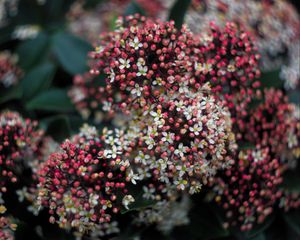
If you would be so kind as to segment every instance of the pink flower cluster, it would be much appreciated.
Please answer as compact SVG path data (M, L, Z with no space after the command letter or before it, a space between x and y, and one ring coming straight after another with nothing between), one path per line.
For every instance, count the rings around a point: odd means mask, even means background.
M235 164L229 169L225 171L221 178L216 178L213 189L213 199L222 206L226 213L227 220L224 226L238 226L243 231L249 230L256 224L262 223L272 212L276 202L281 196L281 191L278 191L278 187L282 180L281 170L279 160L270 158L269 149L265 148L260 150L251 150L241 151Z
M42 166L39 172L38 200L41 205L49 207L50 218L50 222L56 222L63 228L76 228L82 233L93 228L98 224L105 223L109 223L112 219L120 210L122 205L126 208L134 200L131 195L127 195L128 191L127 188L131 178L127 176L128 164L122 162L121 158L124 153L122 147L126 140L121 136L122 132L116 132L115 138L112 132L105 133L99 138L95 128L86 125L77 136L76 134L71 140L67 140L61 145L60 150L52 154L49 158Z
M274 156L284 158L286 159L294 157L299 157L300 141L300 132L299 119L296 118L296 105L289 103L287 96L285 96L281 90L269 89L265 89L262 96L257 100L261 102L252 108L244 118L240 118L237 122L238 128L238 132L236 135L238 140L250 143L254 145L258 148L263 148L268 147Z
M7 181L16 182L17 180L16 175L20 167L28 165L30 160L34 154L38 149L38 143L43 135L43 131L37 129L37 122L27 119L23 119L18 113L14 112L7 111L0 114L0 164L1 168L0 177L1 191L3 192L7 191L5 185Z

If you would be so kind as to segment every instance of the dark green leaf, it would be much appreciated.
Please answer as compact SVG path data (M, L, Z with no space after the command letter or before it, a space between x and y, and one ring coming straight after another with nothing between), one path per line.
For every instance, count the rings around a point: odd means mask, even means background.
M286 213L283 215L284 219L290 228L294 230L299 236L300 234L300 209L296 209L298 210L288 211L290 212Z
M184 19L186 12L187 11L189 6L191 2L191 0L177 0L171 9L169 17L169 20L174 20L176 28L180 29L184 21Z
M92 50L92 46L83 40L68 33L63 32L59 32L53 36L52 41L52 49L56 57L64 70L71 74L83 73L87 71L87 56L88 52Z
M225 237L229 235L229 231L223 228L222 223L222 218L220 214L218 213L217 209L213 208L214 207L207 203L202 203L198 205L193 209L192 210L190 214L190 223L189 228L192 235L197 239L205 240L217 238L221 237Z
M282 186L283 188L288 190L292 192L296 192L300 193L300 178L299 173L298 173L294 171L289 171L285 173L283 178L284 180Z
M276 70L274 71L266 72L262 72L261 77L260 76L262 87L270 88L271 87L278 88L282 88L283 86L283 82L280 78L280 70Z
M264 233L261 233L257 235L254 237L248 239L250 240L266 240L266 237Z
M69 119L66 115L56 115L58 116L53 116L42 120L41 119L40 124L46 131L47 135L51 135L56 141L60 142L69 137L70 137L71 133L71 131Z
M288 93L290 103L291 102L296 104L300 104L300 91L296 89L297 90L289 91Z
M0 104L14 99L18 99L22 97L22 87L21 89L20 85L16 85L18 86L15 86L4 91L0 93Z
M27 109L30 110L43 110L52 111L65 112L69 112L74 111L74 108L67 94L67 90L59 89L50 89L52 90L45 91L38 95L26 104Z
M53 64L49 63L45 63L38 66L33 69L22 79L21 84L21 85L23 89L23 97L26 99L30 99L38 94L43 91L48 89L50 87L53 77L55 73L55 67Z
M36 64L40 62L47 57L48 51L49 42L49 38L47 34L43 32L42 32L38 34L36 38L29 40L24 41L24 42L19 45L16 51L19 57L19 65L20 65L22 69L27 70L29 69Z
M132 15L138 13L143 16L145 16L146 15L144 10L141 7L136 1L131 1L128 5L124 13L124 16Z

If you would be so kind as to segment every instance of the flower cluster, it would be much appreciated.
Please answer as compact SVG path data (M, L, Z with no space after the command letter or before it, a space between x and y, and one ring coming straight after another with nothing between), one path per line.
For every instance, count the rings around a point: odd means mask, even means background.
M259 1L251 0L247 1L237 0L233 3L229 0L193 0L193 6L188 12L186 16L186 21L189 27L196 33L206 32L209 22L213 21L220 26L226 21L232 21L239 24L254 35L259 51L262 56L261 64L264 70L277 70L280 66L284 65L282 69L281 75L285 81L286 88L296 88L299 84L300 75L299 66L300 20L299 15L296 10L288 1L282 0L276 0L272 1L266 0ZM288 61L285 60L287 56Z
M99 137L95 128L85 125L79 134L74 136L71 140L66 140L61 146L60 151L53 153L39 171L38 202L42 205L50 208L49 212L52 216L50 218L50 222L56 222L63 228L76 228L81 233L95 228L97 225L111 222L112 218L120 211L122 205L126 208L135 200L131 195L127 195L127 191L128 184L131 180L127 173L129 165L121 160L122 155L125 154L126 139L119 130L114 134L110 131L104 131L102 136Z
M210 27L205 33L198 35L199 39L197 43L194 56L193 69L196 83L194 88L198 89L199 84L209 82L212 87L212 91L225 100L234 118L237 113L241 112L245 115L245 107L251 100L260 84L260 83L257 79L260 75L260 71L258 67L259 54L251 36L236 24L231 22L227 22L224 28L220 28L211 21Z
M238 226L243 231L250 230L254 224L261 223L265 220L266 217L272 213L274 205L281 195L281 193L278 189L279 184L281 184L282 180L280 164L277 159L271 159L268 148L252 150L241 151L235 164L229 169L224 172L223 176L216 178L212 193L213 200L222 206L226 213L227 222L225 223L225 227L232 226Z
M0 90L2 90L10 87L16 85L21 75L21 71L16 65L16 57L12 55L8 52L1 52L0 55Z
M166 185L165 192L171 186L175 186L179 190L187 190L192 194L199 191L202 185L207 183L209 179L215 175L217 170L225 168L231 164L233 160L232 157L236 148L234 134L231 132L230 115L228 111L222 104L209 94L209 88L204 88L196 94L176 94L167 98L160 99L160 103L148 111L144 112L144 116L134 119L132 124L137 134L138 144L136 148L138 152L134 158L134 163L137 164L137 172L142 174L141 179L145 176L145 172Z
M193 37L191 33L185 28L178 32L174 26L174 22L167 22L155 21L136 15L126 17L125 22L121 17L117 21L117 30L103 35L100 44L93 53L94 62L92 66L91 73L96 75L102 73L106 74L106 85L103 91L107 95L103 104L107 109L110 105L113 111L115 106L125 111L148 106L157 101L162 93L166 94L171 91L179 91L179 88L189 81L188 70L190 63L187 59L189 58L188 53L192 51Z
M296 107L294 104L288 103L288 100L281 90L269 89L265 89L263 96L260 97L260 102L256 106L249 110L248 114L244 118L240 118L237 122L238 128L238 132L236 135L238 141L244 141L256 145L257 148L263 148L267 147L270 149L271 153L282 160L287 160L294 157L299 157L300 139L300 135L299 116L296 118Z
M31 157L37 152L38 148L38 143L43 135L43 131L37 129L38 122L27 119L23 119L18 113L14 112L7 111L0 114L0 164L1 168L0 177L1 191L5 193L6 189L5 184L8 180L13 182L17 181L16 174L25 166L29 166Z

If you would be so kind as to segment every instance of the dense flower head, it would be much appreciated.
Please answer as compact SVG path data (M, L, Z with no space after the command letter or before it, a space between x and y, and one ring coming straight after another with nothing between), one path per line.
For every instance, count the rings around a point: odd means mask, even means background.
M258 98L259 103L254 107L250 109L245 117L238 120L238 132L236 136L239 141L245 141L254 145L260 148L269 147L271 153L277 157L286 158L281 160L288 160L288 158L299 157L300 140L299 112L294 104L289 103L287 98L281 90L269 89L265 89L263 95Z
M6 181L10 181L14 182L17 181L16 175L18 171L30 164L31 158L38 149L38 144L44 132L37 128L38 123L29 119L24 119L16 112L7 111L0 114L0 164L1 168L0 177L1 191L6 191L5 184Z
M245 0L236 0L233 2L230 0L192 0L193 3L186 16L186 23L194 33L201 33L206 31L210 21L214 21L218 25L222 25L227 21L232 21L242 26L253 35L256 41L259 51L262 56L261 67L265 70L276 70L282 67L281 72L281 76L285 81L286 88L295 88L299 85L300 75L299 67L300 19L298 12L289 1L283 0L273 0L275 1L263 0L259 1L253 0L243 1Z
M176 94L169 98L160 98L158 105L143 113L144 115L132 121L131 125L132 135L136 135L138 146L134 148L137 152L133 162L138 165L137 172L142 174L140 180L143 176L151 175L160 182L165 184L164 190L167 191L168 186L174 186L179 190L187 190L192 194L199 191L202 184L206 184L209 179L214 176L217 170L227 167L232 161L232 156L236 148L235 139L231 130L230 115L227 109L209 93L209 88L204 88L196 94Z
M214 201L221 205L225 212L227 220L224 227L233 226L237 226L243 231L250 230L256 223L261 223L272 213L274 205L281 195L281 191L279 191L279 185L282 181L281 171L282 171L280 163L277 159L272 159L267 148L262 149L254 149L242 151L239 154L238 159L234 165L215 180L212 190L212 194Z
M19 67L17 67L16 62L16 57L11 54L10 53L5 51L0 53L0 90L2 90L10 87L16 85L21 75L21 71Z
M121 158L124 153L123 146L127 140L123 137L121 132L117 131L114 136L113 132L109 131L104 131L102 136L98 136L96 129L94 127L84 126L79 134L74 136L71 140L66 140L61 146L60 150L52 154L39 172L39 195L38 200L40 204L49 207L50 218L50 222L57 222L63 228L69 228L73 227L82 233L88 230L94 229L97 225L111 222L112 218L120 211L122 204L126 209L134 200L131 195L127 195L128 191L127 189L130 178L127 173L129 167L128 163L121 162Z
M237 111L245 111L245 105L251 100L260 84L260 82L256 79L261 75L258 66L258 61L260 57L257 51L256 47L250 34L246 32L233 22L227 22L224 27L219 27L212 21L208 30L198 36L199 40L196 44L195 52L193 55L193 70L196 82L195 86L197 90L199 85L208 82L212 85L212 91L218 93L219 98L224 98L233 115Z
M144 106L148 106L157 101L161 94L171 91L177 91L181 85L188 81L189 75L187 70L191 68L187 59L193 43L193 36L185 27L179 32L174 26L174 22L166 22L156 21L135 15L126 17L124 22L121 17L117 21L118 27L115 31L103 35L99 46L91 55L95 59L91 69L92 74L106 73L106 86L103 91L107 96L105 100L103 108L118 107L125 111L133 108Z

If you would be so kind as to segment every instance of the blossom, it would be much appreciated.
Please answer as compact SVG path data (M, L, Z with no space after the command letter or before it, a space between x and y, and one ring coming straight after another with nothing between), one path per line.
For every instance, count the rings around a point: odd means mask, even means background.
M133 40L133 41L130 42L129 45L130 46L136 50L137 50L143 46L143 44L139 42L139 40L137 36L135 36Z

